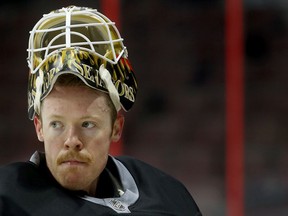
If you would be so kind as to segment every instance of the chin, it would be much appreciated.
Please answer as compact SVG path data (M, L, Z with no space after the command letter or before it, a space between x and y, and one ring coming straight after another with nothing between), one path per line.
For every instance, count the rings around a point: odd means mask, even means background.
M70 179L66 179L64 180L60 180L59 182L62 187L69 190L76 191L87 191L87 188L89 184L82 181L78 179L79 180Z
M74 191L85 191L89 194L89 190L95 181L90 177L82 173L76 173L70 172L70 173L62 175L56 179L63 188Z

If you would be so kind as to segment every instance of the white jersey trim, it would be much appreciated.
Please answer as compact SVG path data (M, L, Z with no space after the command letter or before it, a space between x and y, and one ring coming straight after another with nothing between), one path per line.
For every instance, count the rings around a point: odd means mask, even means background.
M117 168L120 176L120 180L123 186L123 189L124 193L119 197L110 198L106 198L102 199L89 196L83 196L79 198L101 205L109 207L118 213L131 213L129 209L129 207L135 203L138 200L139 196L139 192L136 183L134 179L128 170L121 162L117 160L113 157L111 157Z

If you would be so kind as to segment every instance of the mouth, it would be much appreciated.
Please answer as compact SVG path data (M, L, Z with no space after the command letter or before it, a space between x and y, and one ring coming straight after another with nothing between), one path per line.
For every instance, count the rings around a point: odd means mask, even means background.
M86 162L72 159L73 160L67 160L63 161L60 163L61 165L76 166L83 166L87 164Z

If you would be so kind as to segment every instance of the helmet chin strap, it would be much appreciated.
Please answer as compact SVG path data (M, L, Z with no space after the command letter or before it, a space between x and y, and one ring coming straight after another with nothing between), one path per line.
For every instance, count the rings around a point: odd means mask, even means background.
M40 112L40 107L42 91L43 80L44 76L43 72L40 68L39 71L39 75L36 80L36 90L34 102L34 109L35 111L39 116Z
M99 69L99 73L101 78L105 84L108 90L109 94L110 97L118 113L119 110L120 112L121 107L119 94L115 86L112 81L111 76L109 72L105 67L104 64L102 64Z

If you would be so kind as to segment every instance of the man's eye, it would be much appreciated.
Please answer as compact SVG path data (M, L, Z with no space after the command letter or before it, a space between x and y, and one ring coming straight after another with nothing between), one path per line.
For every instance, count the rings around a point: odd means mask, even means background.
M54 121L55 122L51 122L50 125L51 127L57 129L62 127L62 124L60 122Z
M87 128L92 128L96 125L94 123L90 122L83 122L82 125L82 127Z

